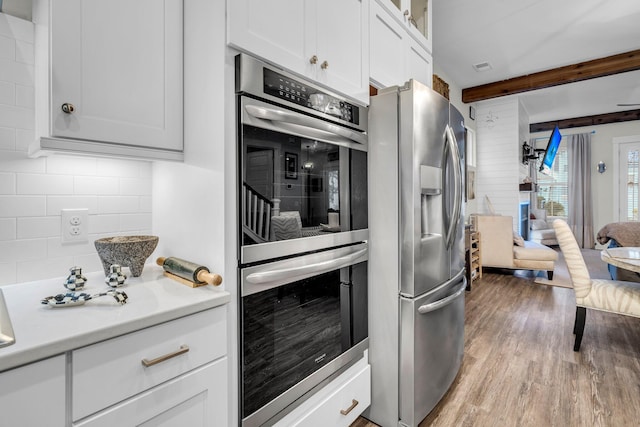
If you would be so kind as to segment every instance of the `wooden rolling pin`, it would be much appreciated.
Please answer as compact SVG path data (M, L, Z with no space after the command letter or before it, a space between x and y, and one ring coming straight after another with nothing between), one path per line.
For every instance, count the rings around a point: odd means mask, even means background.
M197 286L209 284L216 286L220 285L222 282L222 278L220 275L210 272L208 268L188 261L173 257L158 257L156 263L160 266L162 266L165 272L192 283Z

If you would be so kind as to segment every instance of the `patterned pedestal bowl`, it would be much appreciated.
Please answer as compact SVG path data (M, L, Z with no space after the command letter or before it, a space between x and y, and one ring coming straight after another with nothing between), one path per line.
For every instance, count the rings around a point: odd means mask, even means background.
M114 236L95 240L95 246L104 268L105 276L109 275L111 265L118 264L129 268L133 277L141 276L146 259L155 251L159 238L156 236Z

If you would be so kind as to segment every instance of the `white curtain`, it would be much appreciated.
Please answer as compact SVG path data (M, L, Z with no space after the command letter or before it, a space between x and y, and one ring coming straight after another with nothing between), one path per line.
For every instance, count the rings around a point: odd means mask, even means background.
M568 223L576 239L579 246L583 248L595 248L593 221L592 193L591 188L591 152L590 147L591 133L577 134L567 135L568 165L568 180L569 184L568 189Z

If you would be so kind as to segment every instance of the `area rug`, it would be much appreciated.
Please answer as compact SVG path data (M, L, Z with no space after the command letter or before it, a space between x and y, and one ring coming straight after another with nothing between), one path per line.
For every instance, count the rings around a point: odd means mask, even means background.
M565 261L561 251L558 250L558 259L555 264L554 269L553 280L548 280L546 276L546 272L541 272L542 275L535 278L534 281L535 283L553 286L569 288L573 287ZM600 257L600 250L590 249L581 249L582 254L592 279L611 279L607 269L607 265Z

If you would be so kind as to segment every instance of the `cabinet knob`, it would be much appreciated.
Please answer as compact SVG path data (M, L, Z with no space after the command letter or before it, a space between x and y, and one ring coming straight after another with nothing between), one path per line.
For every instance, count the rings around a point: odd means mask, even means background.
M411 14L410 14L409 10L405 10L404 12L404 16L406 16L409 23L410 23L417 27L417 24L415 20Z
M75 109L74 105L70 103L65 103L63 104L62 104L61 108L64 113L69 114L73 113Z
M323 69L327 69L329 65L328 60L327 62L326 60L322 62L321 67Z
M317 65L318 59L317 55L313 55L310 59L309 61L310 63L315 65L316 63Z

